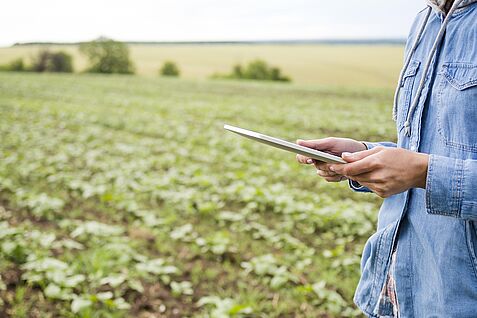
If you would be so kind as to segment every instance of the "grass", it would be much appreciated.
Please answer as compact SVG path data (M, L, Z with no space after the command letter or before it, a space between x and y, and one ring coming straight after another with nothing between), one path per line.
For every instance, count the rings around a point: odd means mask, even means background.
M188 79L206 79L214 73L228 73L234 64L244 64L256 58L261 58L274 65L279 67L298 84L342 86L377 87L390 88L394 86L400 69L403 52L403 46L383 45L148 45L132 45L131 50L132 58L136 65L138 74L151 77L158 76L158 72L163 63L168 60L172 60L179 64L182 76ZM17 46L8 48L0 48L0 64L5 64L18 57L23 57L28 60L43 46ZM79 71L86 69L87 62L74 46L51 47L51 49L62 49L73 55L75 69Z
M235 124L292 140L335 135L370 141L394 139L391 109L391 89L347 89L328 86L308 86L246 82L201 81L122 76L30 74L0 73L0 268L1 316L17 317L95 317L359 317L351 299L359 276L359 258L364 242L373 231L380 200L375 196L352 193L345 184L328 184L319 179L311 168L297 165L293 155L242 139L223 130L223 123Z

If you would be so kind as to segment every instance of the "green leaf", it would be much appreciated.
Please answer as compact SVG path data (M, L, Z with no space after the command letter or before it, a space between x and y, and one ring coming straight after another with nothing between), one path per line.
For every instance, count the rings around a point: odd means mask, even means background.
M90 299L81 297L78 297L74 298L71 304L71 309L73 313L77 313L86 308L91 307L93 303L92 302Z
M129 280L128 285L130 288L140 293L142 293L144 292L144 288L142 284L139 280L137 280L131 279L133 280Z
M131 306L122 298L118 298L114 300L114 304L116 307L117 308L121 310L129 310Z
M113 298L113 293L109 291L107 292L97 293L96 296L98 300L103 301L108 300Z
M61 299L62 294L62 290L61 289L58 285L51 283L45 288L44 293L46 294L44 295L50 298L54 298Z

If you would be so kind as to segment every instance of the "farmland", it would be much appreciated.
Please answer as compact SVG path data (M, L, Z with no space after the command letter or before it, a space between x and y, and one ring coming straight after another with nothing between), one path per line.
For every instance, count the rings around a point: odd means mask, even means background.
M390 88L394 86L402 63L403 47L398 45L130 45L132 59L136 65L137 73L144 76L153 77L157 76L160 66L167 60L172 60L178 63L184 77L188 79L205 79L216 73L226 73L230 71L233 65L246 63L254 59L260 58L281 68L285 74L290 76L295 83L306 85L362 86ZM45 46L15 46L7 48L0 48L0 64L7 63L16 58L23 56L27 61ZM86 67L86 61L84 56L79 54L77 46L51 46L50 50L63 50L73 55L76 71L83 71Z
M299 166L292 155L243 140L222 130L223 123L236 124L291 140L323 137L332 135L372 141L393 139L394 130L391 115L392 90L388 88L369 88L374 82L362 83L365 87L338 88L334 86L153 78L137 76L68 75L0 73L0 317L25 317L354 317L359 315L351 301L358 278L360 254L367 237L373 232L380 200L376 196L352 193L345 184L328 184L318 178L312 168ZM206 73L190 67L190 77ZM279 64L298 80L291 67Z

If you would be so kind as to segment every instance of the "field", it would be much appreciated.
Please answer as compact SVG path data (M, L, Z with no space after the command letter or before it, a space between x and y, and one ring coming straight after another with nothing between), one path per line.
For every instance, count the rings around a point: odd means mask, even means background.
M359 315L352 303L353 292L359 276L359 261L364 242L374 230L379 200L376 196L352 193L345 184L327 184L319 179L312 168L299 166L291 155L244 140L222 130L223 123L236 124L293 140L335 135L373 141L393 138L394 130L391 115L392 89L342 88L321 86L165 79L132 76L64 75L0 73L0 316L5 317L324 317L355 317Z
M182 71L184 77L188 79L205 79L218 72L225 73L230 72L232 66L238 63L245 63L257 58L262 58L274 65L278 66L298 84L381 87L390 88L394 86L402 63L403 47L396 45L131 45L131 56L136 65L137 74L152 77L157 76L159 68L165 60L172 60L177 62ZM0 48L0 64L8 63L15 58L22 57L28 60L40 49L45 47L33 46L18 46L7 48ZM74 46L51 46L52 50L64 50L73 55L77 72L84 70L87 62Z

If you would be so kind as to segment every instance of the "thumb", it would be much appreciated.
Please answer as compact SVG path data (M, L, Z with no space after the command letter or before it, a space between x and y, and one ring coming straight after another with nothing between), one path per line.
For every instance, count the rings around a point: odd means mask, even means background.
M323 150L328 148L329 147L328 143L326 139L308 140L304 140L298 139L297 142L298 145L314 149L319 150Z
M377 147L369 150L361 151L353 153L345 152L342 154L342 158L347 162L349 163L358 161L363 159L380 151L381 151L381 149Z

